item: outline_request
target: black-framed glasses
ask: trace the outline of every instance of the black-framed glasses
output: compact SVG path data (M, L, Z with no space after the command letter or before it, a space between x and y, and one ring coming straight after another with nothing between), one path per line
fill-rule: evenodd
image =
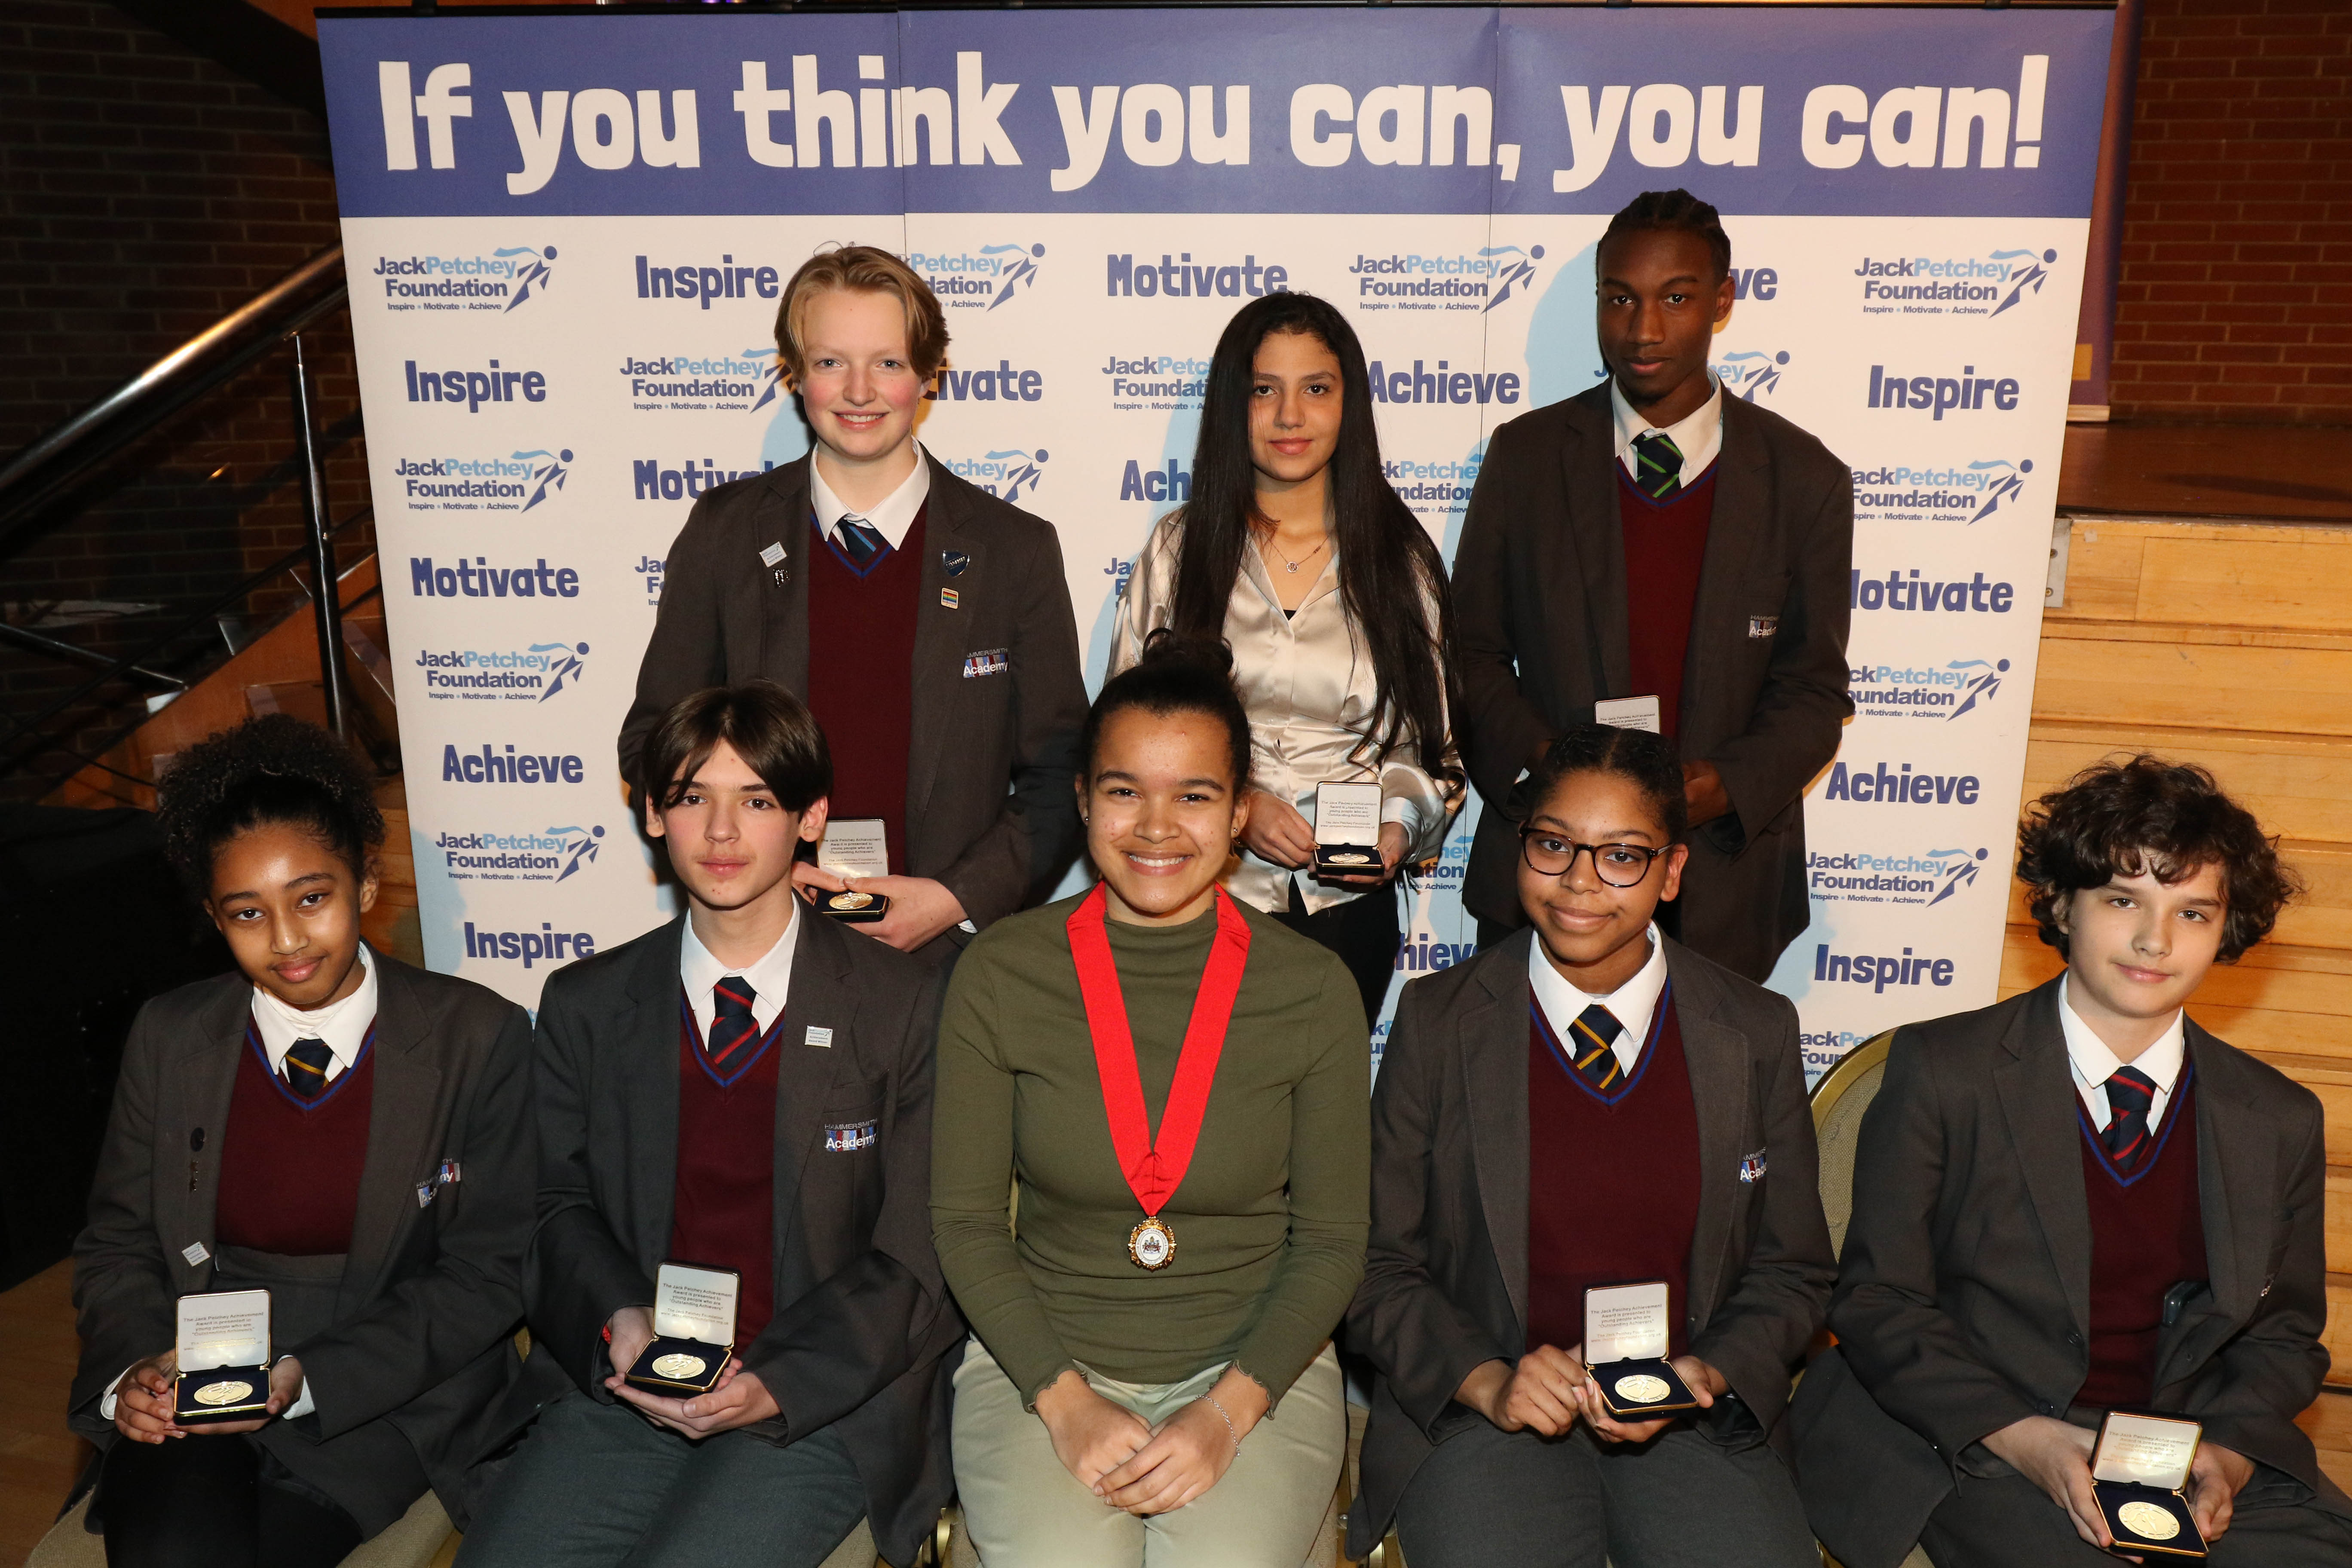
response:
M1589 852L1598 879L1611 887L1630 888L1644 880L1655 858L1668 852L1672 846L1654 847L1634 843L1583 844L1546 829L1524 826L1519 829L1521 853L1528 866L1542 877L1568 876L1580 854Z

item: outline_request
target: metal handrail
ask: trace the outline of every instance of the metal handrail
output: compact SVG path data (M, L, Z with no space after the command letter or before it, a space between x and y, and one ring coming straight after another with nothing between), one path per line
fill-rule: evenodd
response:
M186 403L236 374L311 322L346 302L348 286L341 280L344 254L340 244L310 258L279 281L150 365L120 387L18 453L0 471L0 522L6 522L47 501L99 458L146 432ZM317 299L296 304L328 278L338 281Z

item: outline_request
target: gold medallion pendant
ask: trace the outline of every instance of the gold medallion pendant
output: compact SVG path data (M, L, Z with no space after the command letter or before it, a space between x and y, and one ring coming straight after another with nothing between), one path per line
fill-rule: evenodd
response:
M1137 1266L1148 1271L1156 1271L1168 1267L1175 1256L1176 1243L1171 1229L1155 1215L1148 1217L1131 1229L1128 1244L1130 1259Z
M2125 1502L2117 1510L2120 1522L2142 1539L2149 1541L2168 1541L2180 1534L2180 1525L2171 1511L2156 1504L2141 1501Z

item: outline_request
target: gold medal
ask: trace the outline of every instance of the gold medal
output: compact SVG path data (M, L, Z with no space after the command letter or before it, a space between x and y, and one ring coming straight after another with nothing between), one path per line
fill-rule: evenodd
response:
M1353 852L1332 853L1325 857L1327 863L1337 865L1357 866L1371 863L1372 857L1367 854Z
M226 1380L205 1385L196 1390L193 1396L196 1404L210 1407L225 1406L246 1401L254 1393L254 1385L249 1381Z
M1155 1215L1146 1218L1131 1229L1128 1248L1131 1261L1147 1271L1157 1271L1169 1266L1175 1255L1176 1244L1171 1229Z
M699 1376L705 1370L708 1363L704 1358L686 1353L669 1353L657 1358L652 1363L651 1370L655 1375L667 1379L681 1381Z
M2156 1504L2143 1501L2131 1501L2123 1504L2118 1510L2117 1519L2126 1530L2146 1541L2168 1541L2179 1536L2181 1528L2179 1521L2172 1511Z
M1612 1386L1615 1394L1622 1399L1632 1404L1654 1404L1667 1397L1671 1391L1670 1385L1662 1378L1647 1374L1632 1374L1618 1379Z
M872 895L856 891L845 891L832 896L828 902L830 909L845 911L860 910L869 907L875 900Z

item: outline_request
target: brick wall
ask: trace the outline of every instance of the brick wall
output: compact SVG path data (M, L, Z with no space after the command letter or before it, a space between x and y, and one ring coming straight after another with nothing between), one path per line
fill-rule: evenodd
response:
M338 239L334 195L322 124L110 5L78 0L0 0L0 453L13 453ZM287 376L290 354L281 352L112 461L68 507L0 546L0 600L21 625L27 605L83 598L161 604L166 610L46 633L112 655L219 595L304 540ZM346 518L365 504L366 489L347 321L339 314L317 329L313 363L321 372L332 515ZM0 710L26 717L86 673L0 647ZM126 688L75 710L73 743L85 746L141 710ZM298 601L283 579L232 609L259 625ZM165 662L197 668L221 640L209 629L166 652ZM0 778L0 799L38 794L39 778ZM364 522L342 536L346 561L373 543ZM51 777L72 770L68 759L52 754L38 772Z
M2147 0L2126 207L2111 401L2116 416L2352 425L2352 5L2344 0Z

